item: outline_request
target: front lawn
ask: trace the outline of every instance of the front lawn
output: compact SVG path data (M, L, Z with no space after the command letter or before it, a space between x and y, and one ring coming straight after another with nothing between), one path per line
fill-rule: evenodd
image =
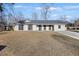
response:
M5 34L1 35L0 36L0 44L2 45L6 45L6 46L1 52L0 50L0 55L23 55L21 56L26 55L27 56L28 55L32 56L34 55L37 56L35 55L41 56L39 55L43 56L46 55L44 56L49 55L79 55L79 40L74 39L67 36L65 36L56 32L31 32L27 31L29 32L23 31L16 31L18 32L15 31L13 32L9 32Z

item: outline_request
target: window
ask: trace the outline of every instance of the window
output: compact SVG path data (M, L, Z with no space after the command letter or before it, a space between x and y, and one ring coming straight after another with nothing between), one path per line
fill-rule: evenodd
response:
M44 25L44 30L46 30L46 25Z
M59 30L61 27L61 25L58 25Z

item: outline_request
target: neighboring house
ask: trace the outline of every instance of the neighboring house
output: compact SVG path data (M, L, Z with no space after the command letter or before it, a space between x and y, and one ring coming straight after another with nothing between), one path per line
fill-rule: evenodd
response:
M67 25L69 26L69 30L79 30L79 20L75 21L76 22L69 24L71 25Z
M20 22L15 25L14 30L17 31L21 30L22 31L63 31L67 30L66 25L68 22L67 21L55 20L28 20L24 22Z

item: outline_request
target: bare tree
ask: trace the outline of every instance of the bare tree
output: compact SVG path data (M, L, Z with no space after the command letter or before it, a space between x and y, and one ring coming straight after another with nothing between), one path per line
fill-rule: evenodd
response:
M5 14L4 18L5 20L7 28L8 27L7 31L8 29L12 30L11 29L13 30L13 27L11 26L14 26L13 21L15 21L15 17L14 10L14 3L5 3L3 4L4 10L4 16ZM6 18L7 16L7 20ZM8 8L7 9L7 7L8 7ZM7 12L6 13L6 11L7 11Z
M50 5L45 3L41 4L43 5L42 9L41 14L44 20L48 20L49 14L51 13L49 9L50 9L51 6L49 6L54 4L50 4Z
M3 14L4 10L3 3L0 3L0 22L3 22L5 20L3 18L4 14L4 12Z
M60 16L59 20L60 18L60 20L67 21L68 17L65 15L61 15L63 16Z
M18 15L15 16L18 17L18 21L21 20L25 20L24 14L22 12L18 12Z
M9 8L8 13L10 18L11 16L12 20L11 18L10 21L16 21L16 19L15 15L16 17L14 7L14 3L10 3L8 4L7 4Z
M4 5L4 3L0 3L0 31L3 31L5 28L6 22L4 18L5 18L4 8L5 10Z
M75 21L74 19L74 23L77 25L79 25L79 19L78 17Z
M14 14L13 10L14 12L14 7L13 9L14 3L4 3L2 4L3 10L3 11L2 15L4 19L4 21L8 22L7 21L11 21L13 20L9 18L9 17L13 17L14 19L14 15L12 14ZM10 19L8 20L4 17L7 17ZM8 7L8 8L7 9L7 7ZM7 12L6 13L6 11L7 11Z
M38 18L38 16L36 12L33 12L32 15L32 20L37 20Z

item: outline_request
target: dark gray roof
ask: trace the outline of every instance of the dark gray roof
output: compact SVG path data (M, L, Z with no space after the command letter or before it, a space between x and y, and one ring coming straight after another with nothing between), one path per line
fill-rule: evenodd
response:
M61 24L69 24L69 22L68 21L58 20L27 20L22 23L26 24L30 24L41 25L48 25ZM19 22L18 21L18 23L19 23Z
M59 20L28 20L24 23L27 24L38 24L36 25L45 24L49 25L56 24L68 24L70 22Z

